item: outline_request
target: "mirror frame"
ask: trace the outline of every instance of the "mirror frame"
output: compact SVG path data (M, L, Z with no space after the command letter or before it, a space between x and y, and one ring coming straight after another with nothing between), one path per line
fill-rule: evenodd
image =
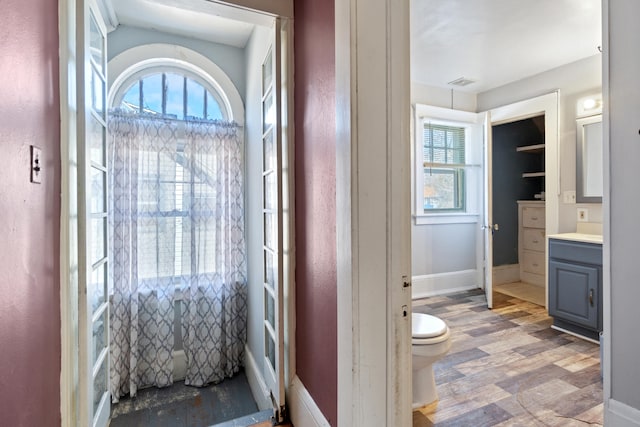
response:
M602 196L584 196L584 177L585 171L583 170L584 148L585 143L584 138L584 129L585 125L602 122L602 114L596 115L577 119L576 136L577 136L576 143L576 203L602 203Z

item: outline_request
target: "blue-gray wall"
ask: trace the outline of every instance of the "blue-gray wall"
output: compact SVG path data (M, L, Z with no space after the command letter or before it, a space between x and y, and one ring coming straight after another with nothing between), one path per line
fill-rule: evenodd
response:
M493 153L492 157L493 199L493 224L499 224L499 230L495 232L493 240L493 266L518 264L518 211L517 200L534 200L534 194L538 193L544 189L544 177L528 178L522 178L522 173L544 171L544 154L535 154L523 152L517 152L516 147L544 143L544 115L539 117L500 125L492 127Z
M246 86L246 65L245 50L231 46L184 37L157 31L120 25L117 29L108 34L108 61L124 51L134 47L148 44L161 43L181 46L197 52L205 56L221 68L230 78L240 94L241 98L245 102Z

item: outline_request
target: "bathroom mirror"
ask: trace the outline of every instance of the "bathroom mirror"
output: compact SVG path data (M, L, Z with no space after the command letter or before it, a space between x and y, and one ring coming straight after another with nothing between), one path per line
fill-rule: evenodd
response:
M588 117L577 119L577 145L576 168L576 202L581 203L602 203L603 185L603 146L602 141L603 137L602 118L602 114Z

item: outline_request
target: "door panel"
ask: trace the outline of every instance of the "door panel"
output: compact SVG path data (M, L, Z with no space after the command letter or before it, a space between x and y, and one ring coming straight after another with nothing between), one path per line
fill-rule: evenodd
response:
M284 360L284 280L283 243L284 236L283 223L283 139L281 101L280 97L281 65L280 22L276 21L273 43L262 65L262 124L263 134L262 138L263 172L263 251L264 255L263 296L264 313L263 322L264 343L263 350L264 376L274 408L275 421L279 422L285 419Z
M80 356L80 425L102 427L107 425L110 411L109 380L109 310L107 282L109 264L107 246L107 184L106 145L107 129L105 115L105 96L107 83L106 68L106 28L98 8L91 2L78 2L78 56L83 61L78 67L78 141L79 222L80 252L79 277L80 291L79 302Z
M492 136L491 117L489 112L486 112L484 122L484 143L485 147L484 152L484 220L482 224L484 239L484 286L488 308L493 308L493 286L492 282L493 264L493 231L492 194Z

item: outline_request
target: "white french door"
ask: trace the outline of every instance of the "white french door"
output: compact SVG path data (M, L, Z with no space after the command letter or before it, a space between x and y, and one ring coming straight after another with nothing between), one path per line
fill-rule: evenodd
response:
M106 26L98 8L93 1L77 1L77 33L78 47L77 82L78 167L79 281L79 340L80 426L104 427L108 424L110 409L109 378L109 307L107 282L109 263L107 245L107 187L106 140L107 136L106 107Z
M262 107L263 195L263 300L264 304L263 329L264 338L263 353L264 377L274 409L275 422L282 422L286 416L285 404L284 329L284 305L283 301L284 291L285 264L283 258L285 241L284 234L283 207L287 194L283 185L283 160L287 153L283 139L282 101L281 96L282 65L281 28L280 19L275 22L274 40L262 65Z
M483 152L484 156L484 171L483 175L484 193L484 212L482 224L484 239L484 287L488 308L493 308L493 286L492 282L493 276L493 233L494 231L492 205L492 133L491 116L490 112L486 112L484 120L484 148Z

